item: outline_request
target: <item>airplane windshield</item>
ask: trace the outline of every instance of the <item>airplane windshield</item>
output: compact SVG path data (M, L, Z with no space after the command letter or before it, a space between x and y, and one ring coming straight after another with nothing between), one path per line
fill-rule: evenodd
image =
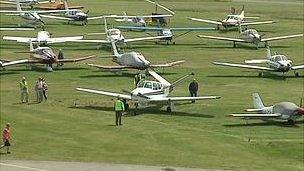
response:
M143 88L145 82L143 81L142 81L138 83L137 87L139 88Z
M282 60L287 61L287 57L282 55L281 58L282 56Z
M282 57L280 56L276 56L275 59L276 63L277 62L282 60Z
M152 89L152 83L150 82L145 82L144 88L147 88Z
M120 34L119 30L111 30L110 33L112 35L119 35Z

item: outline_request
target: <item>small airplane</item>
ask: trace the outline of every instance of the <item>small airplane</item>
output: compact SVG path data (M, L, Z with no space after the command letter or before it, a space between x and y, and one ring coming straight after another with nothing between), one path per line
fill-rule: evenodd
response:
M115 28L109 29L107 27L107 22L106 20L107 16L104 16L104 21L105 33L94 33L91 35L98 34L105 34L106 36L106 40L100 40L102 39L97 40L89 39L77 40L73 40L70 42L74 42L91 43L100 43L109 44L113 42L126 44L126 43L138 41L150 40L155 39L160 39L168 37L166 36L158 36L150 37L134 38L126 39L120 30Z
M27 6L31 6L32 9L34 6L34 5L41 4L49 3L51 1L46 1L32 0L10 0L8 1L0 1L2 3L7 4L11 4L16 5L18 2L19 1L20 4L23 5Z
M35 8L46 10L63 10L65 9L65 5L64 0L56 0L54 1L50 1L47 6L45 5L40 5ZM69 9L77 9L84 8L83 6L69 6Z
M16 3L17 9L17 11L4 10L0 10L0 13L10 13L5 15L8 15L19 16L24 19L28 21L32 24L37 24L42 23L43 25L45 24L43 20L42 19L40 14L47 13L53 13L64 12L67 10L57 10L39 11L23 11L21 8L21 4L20 6L19 0L17 0L17 5Z
M95 55L74 59L58 59L58 58L50 47L38 47L34 49L33 44L30 40L30 51L24 52L19 52L22 53L29 53L30 55L30 59L25 59L13 61L0 60L0 67L2 68L6 68L4 67L20 64L35 64L39 63L42 64L46 64L47 68L47 71L53 71L53 64L57 64L69 63L73 63L89 59L90 59L96 56Z
M185 62L184 60L181 60L163 64L151 64L141 53L135 52L128 52L121 54L119 53L115 44L115 42L111 42L112 47L113 51L113 61L119 65L113 66L105 66L93 64L87 64L90 66L96 67L103 70L112 71L114 72L123 70L124 69L132 69L145 70L149 68L161 68L170 67L181 64Z
M272 24L276 22L274 21L266 21L248 22L244 20L247 19L257 19L260 17L249 17L245 16L244 5L243 7L240 14L235 14L235 8L232 8L232 14L227 15L227 16L224 20L220 21L209 20L196 18L188 17L187 17L189 20L203 22L211 24L216 25L218 30L223 27L226 30L228 30L228 28L239 26L239 25L244 26L256 25L267 24Z
M147 21L149 21L149 19L156 18L161 18L170 17L174 16L170 14L165 15L163 14L155 15L157 14L152 15L148 15L136 16L127 15L125 11L124 14L122 16L116 15L111 15L106 18L115 18L115 21L120 22L130 23L135 25L137 26L141 26L146 27L147 25Z
M247 109L244 111L249 112L254 112L256 113L234 114L227 115L232 117L249 118L261 119L265 120L270 119L287 120L288 123L293 125L296 121L299 118L304 115L304 108L300 107L293 103L289 102L282 102L275 104L271 106L265 106L259 94L257 93L252 93L254 109Z
M64 37L61 37L51 38L51 34L49 32L45 31L39 31L36 38L34 37L17 37L5 36L4 35L3 40L11 40L23 43L29 43L30 41L34 43L38 43L38 45L52 44L57 43L61 43L66 42L70 40L76 40L83 39L83 36Z
M168 36L166 37L158 40L161 41L165 41L168 46L170 43L175 44L175 41L172 40L182 36L183 36L191 32L196 31L204 31L215 30L215 28L194 28L188 27L190 28L181 28L183 27L177 28L171 28L153 27L149 27L125 26L117 26L116 28L127 30L133 30L142 31L146 31L148 35L149 33L147 32L157 32L157 35L160 36ZM180 34L178 35L176 35L172 32L184 32Z
M158 16L160 17L155 17L147 18L147 20L145 20L146 23L153 24L153 23L157 25L158 26L166 26L168 23L167 18L169 17L162 16ZM155 2L150 0L144 0L147 2L155 5L155 12L152 13L152 15L164 15L159 13L158 12L158 7L161 8L166 11L171 15L175 15L175 12L166 7Z
M70 9L67 3L67 0L64 0L65 8L66 13L65 11L64 18L63 16L45 15L41 15L42 17L47 18L60 20L64 20L68 21L68 24L70 24L70 22L82 22L82 25L86 25L88 22L88 20L94 20L103 18L103 16L101 16L89 17L88 12L89 14L89 11L85 12L79 9Z
M147 107L149 103L154 103L163 104L167 105L166 111L171 113L174 106L174 102L179 101L205 100L214 99L218 99L222 96L210 96L188 97L179 97L169 96L176 86L187 79L190 76L195 75L192 73L182 77L176 81L172 83L169 82L165 79L153 71L148 71L150 75L151 75L158 81L142 80L138 83L136 88L132 92L124 91L126 94L117 93L106 91L97 90L84 88L76 88L76 90L96 94L119 98L134 102L135 104L135 115L138 107Z
M243 32L240 24L239 27L239 34L240 32L239 38L235 38L221 37L214 36L198 35L198 37L202 38L220 40L233 42L233 47L236 47L236 42L245 43L250 43L256 45L256 47L257 49L260 42L261 44L261 42L265 44L265 48L266 46L267 48L268 42L273 41L281 40L286 39L301 37L303 37L303 34L298 34L283 36L273 37L267 38L263 38L263 35L260 35L257 30L253 29L248 29L244 31Z
M267 59L261 59L245 60L245 64L226 63L222 62L213 62L213 64L223 66L233 67L242 68L252 69L260 71L259 72L259 76L262 76L263 72L263 71L272 72L280 72L284 74L286 72L291 71L289 70L294 70L295 76L299 76L299 73L295 71L302 69L304 69L304 65L292 66L292 62L291 60L287 58L287 56L280 54L276 54L272 55L269 47L267 47ZM251 65L247 65L250 64L266 64L267 66L268 67L263 66Z

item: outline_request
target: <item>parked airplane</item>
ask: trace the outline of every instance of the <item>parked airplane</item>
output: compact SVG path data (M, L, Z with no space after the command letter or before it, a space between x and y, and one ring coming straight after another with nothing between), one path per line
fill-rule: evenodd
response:
M269 72L280 72L284 74L286 72L291 71L289 70L294 70L295 74L295 76L299 76L299 72L295 72L300 69L304 69L304 65L292 66L292 61L288 59L285 55L277 54L271 55L271 51L268 46L267 51L267 59L263 59L245 60L245 63L247 64L237 64L231 63L217 62L213 62L213 64L218 65L231 67L244 68L258 70L259 72L259 76L263 76L262 75L264 71ZM266 64L267 66L268 67L263 66L251 65L247 65L250 64Z
M83 38L83 36L64 37L51 38L51 34L49 32L45 31L39 31L36 38L32 37L17 37L5 36L4 35L3 40L11 40L23 43L29 43L30 41L34 43L38 43L38 45L44 44L48 44L59 43L66 42L72 40L78 40Z
M88 20L94 20L103 18L103 16L89 17L88 15L89 11L85 12L85 13L82 11L78 9L71 9L69 8L66 0L64 1L66 13L65 11L64 18L63 16L45 15L41 15L42 17L47 18L53 19L64 20L68 21L68 25L71 22L82 22L82 25L86 25L88 22Z
M166 26L168 23L167 18L169 17L152 17L154 18L150 18L144 22L151 24L157 24L157 26ZM159 13L158 12L158 7L163 9L164 10L168 12L172 15L175 15L175 12L166 7L155 2L150 0L145 0L145 1L155 5L155 12L151 14L154 15L163 15Z
M112 42L123 43L127 43L137 41L149 40L156 39L160 39L168 37L166 36L159 36L149 37L135 38L127 39L125 38L120 30L115 28L109 29L107 27L107 23L106 18L108 17L104 16L104 21L105 33L101 33L106 35L106 40L95 40L91 39L81 40L73 40L70 42L74 42L91 43L104 43L108 44ZM93 33L96 34L101 34L99 33Z
M96 67L100 69L112 71L120 71L124 69L134 69L145 70L149 68L161 68L170 67L181 64L185 62L184 60L181 60L163 64L151 64L141 53L135 52L128 52L121 54L119 53L115 44L115 42L111 42L113 51L113 61L119 65L113 66L105 66L93 64L87 64L90 66Z
M174 15L165 15L161 14L157 15L156 14L152 15L148 15L136 16L127 15L125 11L124 14L122 16L116 15L111 15L106 17L109 18L115 18L115 21L119 22L123 22L128 24L131 23L133 25L146 27L147 25L147 21L151 20L153 18L160 18L171 17Z
M153 27L141 27L123 26L117 26L117 28L121 29L130 30L145 31L149 34L148 32L157 32L157 35L160 36L167 36L167 37L160 39L159 40L159 41L163 41L167 43L168 46L171 42L175 45L175 41L172 40L182 36L183 36L191 32L196 31L204 31L215 30L215 28L194 28L188 27L190 28L181 28L183 27L177 28L171 28ZM182 32L181 34L177 35L176 35L172 32Z
M65 6L64 0L54 0L56 1L51 1L47 4L49 5L41 5L35 7L39 9L50 10L62 10L66 9ZM69 6L69 9L77 9L84 8L83 6Z
M131 101L135 103L135 115L138 107L147 107L149 104L154 103L163 104L167 105L167 112L171 112L174 106L174 102L179 101L205 100L212 99L218 99L222 97L218 96L210 96L188 97L179 97L169 96L170 92L172 92L177 85L184 81L190 76L195 75L192 73L187 75L183 77L172 83L169 82L165 79L153 71L149 71L149 74L153 76L157 81L142 80L137 84L137 88L130 92L124 91L129 93L127 94L115 93L111 92L91 89L83 88L76 88L77 90L92 93L97 94L124 99L128 101Z
M254 109L247 109L244 111L249 112L254 112L256 113L247 114L249 113L241 114L233 114L227 115L233 117L249 118L253 118L257 119L259 118L264 120L267 119L273 119L286 120L290 124L295 124L295 121L299 118L304 115L304 108L300 107L293 103L289 102L282 102L275 104L271 106L265 106L259 94L258 93L252 93Z
M28 21L32 24L36 24L40 23L44 24L44 22L41 17L40 14L45 13L53 13L64 12L67 10L57 10L39 11L23 11L21 8L19 1L18 0L16 5L17 7L17 11L4 10L0 10L0 13L10 13L5 15L8 15L19 16L24 19Z
M10 1L0 1L2 3L7 4L11 4L16 5L18 2L19 1L20 4L22 5L31 6L32 9L34 5L40 4L49 3L49 1L45 1L33 0L8 0Z
M239 31L240 33L239 38L234 38L222 37L212 36L198 35L198 37L203 38L220 40L233 42L233 47L236 47L236 42L244 43L248 43L255 44L258 49L259 42L260 44L261 42L265 44L265 48L268 44L268 42L273 41L287 39L301 37L303 37L303 34L298 34L292 35L282 36L267 38L263 38L263 35L261 35L254 29L248 29L244 31L242 31L242 29L240 25L239 26Z
M72 63L89 59L95 57L95 55L74 59L58 59L58 58L50 47L38 47L34 49L33 44L30 40L30 51L26 52L20 52L23 53L29 53L30 55L30 59L25 59L13 61L7 61L1 60L0 63L0 67L4 68L5 67L13 65L22 64L35 64L39 63L42 64L46 64L48 72L53 70L53 64L60 64L69 62Z
M209 20L196 18L188 17L187 17L189 20L203 22L211 24L216 25L218 30L222 27L226 30L228 30L228 28L239 26L239 25L244 26L256 25L267 24L272 24L276 22L272 21L266 21L248 22L244 20L247 19L257 19L260 17L249 17L245 16L244 5L241 12L239 15L238 15L233 12L232 14L228 15L227 16L224 20L220 21ZM233 11L235 11L234 9Z

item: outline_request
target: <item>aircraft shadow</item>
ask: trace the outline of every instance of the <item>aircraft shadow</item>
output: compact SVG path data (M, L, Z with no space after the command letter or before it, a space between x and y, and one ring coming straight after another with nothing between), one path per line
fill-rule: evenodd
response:
M174 111L171 113L169 113L163 110L161 110L157 107L147 107L149 108L142 109L138 109L137 111L137 115L147 114L152 115L166 115L171 116L169 115L176 116L182 116L208 118L214 118L214 116L213 115L194 113L190 113ZM68 108L76 109L80 109L98 111L106 111L115 113L113 107L94 106L91 106L87 105L85 106L72 106ZM127 111L127 115L126 116L130 117L135 116L134 113L135 109L132 108Z
M285 127L298 128L300 124L304 124L304 120L297 120L294 125L288 124L287 122L277 121L264 121L263 123L263 121L256 123L249 123L233 124L226 124L222 126L226 127L247 127L254 126L252 127L257 126L274 126Z
M226 46L212 46L208 45L204 46L197 46L197 43L195 48L194 46L193 48L204 49L214 49L216 50L221 49L225 50L224 49L230 50L228 49L232 50L230 49L240 48L250 50L256 51L257 50L256 46L249 44L246 45L244 42L243 44L237 43L235 48L234 46L233 48L233 44L232 43L230 47L229 44ZM290 46L286 46L279 45L275 46L271 46L272 48L276 48L285 49L290 48ZM260 44L258 48L259 49L265 49L265 47Z
M19 74L19 72L11 71L0 71L0 76L7 75Z

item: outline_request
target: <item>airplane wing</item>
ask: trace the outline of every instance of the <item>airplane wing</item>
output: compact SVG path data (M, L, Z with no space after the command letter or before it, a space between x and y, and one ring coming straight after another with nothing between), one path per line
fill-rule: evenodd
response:
M100 69L109 70L115 70L128 69L132 69L132 67L128 66L119 65L113 66L105 66L93 64L86 64L89 66L95 67Z
M242 26L256 25L269 24L277 23L274 21L261 21L259 22L247 22L239 24Z
M236 117L241 117L245 118L246 117L251 118L255 118L270 117L279 117L282 115L278 113L274 113L276 114L230 114L227 116Z
M47 39L47 43L51 43L49 44L54 43L58 43L65 42L73 40L76 40L83 39L83 36L74 36L70 37L65 37L51 38Z
M3 40L11 40L23 43L29 43L31 41L32 42L36 42L37 40L37 38L23 37L17 37L5 36L4 35Z
M160 102L175 101L186 101L199 100L203 100L218 99L222 97L220 96L201 96L197 97L167 97L161 98L163 97L157 98L153 98L149 100L152 102Z
M166 80L155 72L153 71L149 71L151 70L148 71L150 75L151 75L157 80L161 83L166 86L170 86L172 84Z
M234 38L220 37L212 36L198 35L198 37L202 38L213 39L226 41L241 42L246 42L244 40L240 39Z
M40 15L41 17L46 18L54 19L65 20L73 21L73 19L71 18L58 16L46 15Z
M186 18L193 21L205 22L206 23L218 25L222 25L222 23L217 21L203 19L188 17Z
M87 92L95 94L103 95L113 97L119 97L127 100L131 100L131 98L132 100L131 95L128 95L117 93L105 91L97 90L82 88L76 88L76 90L81 91Z
M111 43L109 41L105 40L96 40L90 39L92 40L88 39L84 39L80 40L69 40L69 42L73 42L86 43Z
M125 39L124 40L125 43L129 42L140 41L146 40L159 39L167 38L169 36L156 36L152 37L145 37L139 38Z
M304 69L304 65L300 65L296 66L293 66L291 69L295 70Z
M0 31L32 31L36 29L33 28L0 28Z
M261 39L261 42L273 41L278 40L286 39L299 37L303 37L303 34L298 34L294 35L282 36L269 38Z
M37 6L39 7L34 7L36 8L46 10L56 10L57 9L58 11L59 8L55 6ZM85 8L83 6L69 6L69 9L78 9Z
M159 14L161 15L113 15L105 16L103 17L110 18L154 18L167 17L171 17L174 15ZM121 20L116 20L119 21ZM121 21L123 21L122 19Z
M152 31L159 31L163 30L163 28L157 27L147 27L133 26L117 26L116 28L120 29L133 30L137 30Z
M88 20L92 20L101 19L105 17L103 16L98 16L94 17L90 17L86 19Z
M144 0L159 7L172 14L172 15L176 15L174 14L176 13L166 7L155 2L150 0Z
M245 63L248 64L260 64L268 62L268 60L266 59L256 59L252 60L245 60Z
M157 64L151 65L149 66L153 68L162 67L169 67L181 64L185 62L184 60L178 60L180 61L176 61L168 63L162 64Z
M91 55L89 56L80 58L72 59L58 59L59 64L60 63L73 62L77 62L89 59L96 57L96 55Z
M210 27L180 27L176 28L170 28L171 31L197 31L212 30L216 30L216 28Z
M0 66L3 67L14 65L18 64L31 63L31 61L27 59L23 59L23 60L12 61L8 62L0 62Z
M259 70L274 71L276 70L271 68L259 66L249 65L238 64L228 63L218 62L214 62L212 63L216 65L227 66L232 67L243 68L252 69Z
M9 10L0 10L0 13L35 13L39 14L44 13L60 13L70 11L68 10L49 10L35 11L23 11Z

